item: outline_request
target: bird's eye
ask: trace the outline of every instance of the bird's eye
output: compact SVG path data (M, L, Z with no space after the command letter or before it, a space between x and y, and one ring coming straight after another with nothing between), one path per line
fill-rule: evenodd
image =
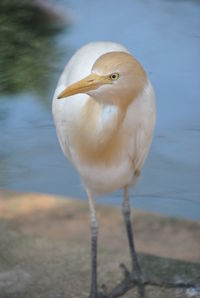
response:
M109 78L113 81L117 80L119 78L119 74L117 73L114 73L110 74Z

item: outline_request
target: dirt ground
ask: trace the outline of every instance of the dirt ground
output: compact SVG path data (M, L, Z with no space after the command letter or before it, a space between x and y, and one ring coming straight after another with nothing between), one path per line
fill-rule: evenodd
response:
M90 249L89 212L87 203L73 199L61 198L47 195L18 193L6 191L0 191L0 298L80 298L88 297L90 278ZM191 282L200 287L200 222L181 220L133 210L133 224L136 248L139 253L139 258L144 274L156 280L162 280ZM97 214L100 228L99 235L99 285L105 284L109 290L122 279L122 273L118 265L123 261L128 267L130 263L125 229L120 209L116 207L97 206ZM200 297L200 290L194 288L182 289L163 289L148 286L146 290L146 298L182 297ZM122 297L138 297L136 290L131 290Z

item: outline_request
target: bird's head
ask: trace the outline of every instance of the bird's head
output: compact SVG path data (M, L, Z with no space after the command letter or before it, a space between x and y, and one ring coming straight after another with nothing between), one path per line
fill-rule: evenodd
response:
M90 75L79 81L69 86L64 90L61 93L58 97L58 99L67 97L76 94L81 93L85 93L91 96L96 100L105 104L110 104L126 106L130 104L142 91L147 81L147 77L145 71L137 60L131 55L125 52L109 52L99 57L95 62L92 68Z

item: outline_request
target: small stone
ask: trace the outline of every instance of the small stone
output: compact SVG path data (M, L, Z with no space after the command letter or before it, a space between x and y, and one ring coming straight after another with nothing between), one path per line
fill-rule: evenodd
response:
M189 297L196 298L200 298L200 288L190 288L186 290L186 295Z
M0 272L0 292L2 291L5 293L15 293L16 291L20 291L24 289L30 281L31 277L30 274L22 270L18 269L13 269L15 270L3 271L5 272Z

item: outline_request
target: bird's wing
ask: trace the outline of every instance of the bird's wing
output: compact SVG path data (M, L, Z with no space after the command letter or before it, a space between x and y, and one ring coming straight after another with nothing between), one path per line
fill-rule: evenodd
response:
M132 103L129 107L127 113L124 123L123 127L124 133L127 139L127 155L131 162L133 167L134 172L140 171L142 167L148 153L152 140L153 133L155 125L156 116L155 97L153 89L149 80L145 88L143 93L138 96Z

